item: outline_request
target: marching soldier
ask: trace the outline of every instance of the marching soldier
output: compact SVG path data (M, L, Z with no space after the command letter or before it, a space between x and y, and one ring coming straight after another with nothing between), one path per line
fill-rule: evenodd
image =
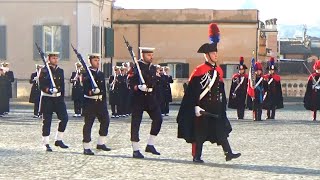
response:
M199 48L198 53L204 53L205 62L197 67L189 78L189 82L180 107L177 119L178 127L178 138L184 138L188 143L192 143L192 148L193 162L197 163L201 163L205 162L201 158L203 144L206 140L222 146L225 156L227 162L242 155L239 153L234 154L231 149L228 139L229 134L232 130L231 125L226 115L226 101L222 69L216 64L218 60L217 47L217 41L210 44L206 43ZM211 30L213 25L218 32L211 33L215 36L219 36L219 31L217 26L213 23L209 26Z
M304 98L304 106L307 110L311 110L313 113L313 121L316 121L317 115L317 110L320 110L320 83L319 85L320 79L320 60L317 60L314 65L313 68L315 72L310 75L308 79L308 82Z
M109 76L109 88L110 86L109 93L109 103L111 107L112 113L111 119L112 118L119 118L120 106L119 108L120 103L120 99L119 82L118 84L119 80L120 71L119 67L115 66L113 67L114 75Z
M133 91L132 102L132 108L131 131L131 139L133 150L133 158L144 158L139 149L139 131L143 113L145 111L147 112L152 120L150 135L148 141L145 151L157 155L161 154L155 149L154 145L154 141L156 137L160 131L162 122L161 110L159 104L156 99L155 92L153 91L156 85L156 67L152 64L154 48L140 47L141 58L138 62L142 74L140 75L136 64L133 70L129 77L129 83L130 87ZM145 84L141 84L142 78L145 82Z
M5 113L3 114L8 114L10 110L10 107L9 102L11 97L12 99L12 84L14 81L14 77L13 70L12 72L9 68L9 63L4 62L0 64L3 68L4 73L5 71L5 75L7 78L7 83L8 93L9 99L6 100L6 104Z
M239 71L238 73L234 74L232 78L232 82L230 90L228 107L232 109L237 109L237 113L238 119L243 119L244 117L245 106L246 102L247 90L248 76L245 72L245 71L247 68L248 67L244 64L244 60L243 57L240 57L240 62L237 68Z
M8 84L8 81L6 75L5 77L5 73L4 69L6 68L0 66L0 95L1 93L0 98L0 117L3 117L7 107L7 102L9 98L8 87L7 89Z
M43 143L46 147L46 151L52 151L52 150L49 144L49 138L51 126L53 111L57 114L58 118L60 121L58 126L58 130L55 137L55 146L62 148L68 148L68 146L63 143L63 135L67 125L68 120L68 116L66 106L64 99L65 92L64 75L64 71L58 65L59 56L59 52L47 52L48 57L49 65L50 70L46 67L42 68L39 78L39 84L41 91L41 100L40 111L42 114L43 120L42 133L43 139ZM51 70L52 76L52 80L50 74L49 74ZM56 87L53 87L53 83L54 83Z
M274 59L272 56L269 61L269 66L265 69L269 71L269 74L264 75L264 78L267 83L266 84L266 89L264 93L264 95L263 108L267 110L267 118L265 119L275 119L275 115L276 109L284 108L283 107L283 100L281 84L280 80L280 76L275 73L277 69L274 64Z
M40 117L39 106L41 92L39 86L39 78L41 71L41 69L44 67L41 65L36 64L36 72L32 73L30 78L29 83L32 84L31 91L29 99L29 102L34 104L34 114L33 118L38 118Z
M255 81L253 89L254 91L254 95L252 98L248 93L247 104L249 110L253 110L253 120L256 121L262 121L261 117L262 115L262 107L264 92L267 87L266 83L267 83L264 79L262 72L263 70L262 65L260 62L256 62L254 67L255 73ZM248 88L250 88L249 85Z
M75 115L74 113L73 117L81 117L82 111L83 95L82 72L82 66L80 62L76 62L75 65L76 67L76 71L72 73L70 80L70 83L72 83L72 99L74 102L74 109Z
M164 79L164 100L162 106L162 114L165 114L163 115L168 116L169 112L169 103L172 102L172 96L170 84L174 82L173 81L172 77L169 73L170 68L167 66L166 66L162 68L162 76Z
M110 123L109 114L107 109L105 80L104 73L99 70L100 62L100 54L89 54L89 62L91 65L90 69L92 76L92 80L88 73L84 77L83 83L84 93L84 104L83 108L84 118L85 123L83 129L83 139L84 155L94 155L94 153L91 149L90 143L91 141L91 132L92 128L95 118L99 119L100 124L99 135L97 144L96 148L100 150L106 151L110 151L111 149L107 147L105 143L108 132L109 124ZM97 83L98 89L94 89L93 85L95 81L96 85Z

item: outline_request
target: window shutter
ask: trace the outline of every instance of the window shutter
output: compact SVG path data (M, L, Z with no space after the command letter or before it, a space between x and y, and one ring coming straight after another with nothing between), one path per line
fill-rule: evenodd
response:
M99 53L99 27L97 26L93 26L92 29L92 53Z
M176 63L176 78L182 78L183 76L183 64L182 63L178 63L177 65Z
M61 56L61 60L68 60L70 57L70 35L69 26L65 25L64 25L62 26L61 27Z
M35 45L36 42L38 44L40 48L43 48L43 27L40 25L34 25L33 28L33 59L36 60L40 60L41 58L38 51L37 47Z
M105 57L113 57L114 55L114 29L112 28L104 28L104 34L105 32L104 36L105 40L104 39L105 45Z
M112 76L112 67L111 63L104 63L103 66L103 71L105 75L105 77L110 77L111 74Z
M188 63L184 63L183 65L182 63L182 68L183 66L182 71L182 78L189 78L189 64Z
M6 51L7 53L6 44L6 26L0 26L0 59L4 59L2 60L6 59Z

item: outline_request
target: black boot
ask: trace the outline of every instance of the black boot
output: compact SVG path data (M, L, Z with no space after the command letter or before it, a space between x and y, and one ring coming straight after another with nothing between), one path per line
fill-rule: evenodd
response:
M195 156L193 158L193 162L196 163L204 163L204 162L201 158L202 153L203 143L196 143L196 149Z
M52 152L52 150L49 144L46 144L45 146L46 148L47 153L48 152Z
M138 149L137 151L133 151L133 158L136 158L141 159L145 157L140 153L140 152Z
M55 142L55 146L57 146L61 148L65 148L63 149L68 148L70 148L61 141L63 140L58 140L56 141Z
M94 152L90 149L84 149L84 150L83 154L86 155L94 155Z
M153 145L147 145L145 151L145 152L149 152L156 155L160 155L159 151L158 153L157 151Z
M105 151L111 151L110 147L109 149L105 144L101 145L97 145L97 147L95 148Z
M226 157L226 161L229 161L236 158L240 157L242 155L239 153L233 154L229 143L228 140L229 139L225 139L221 144Z

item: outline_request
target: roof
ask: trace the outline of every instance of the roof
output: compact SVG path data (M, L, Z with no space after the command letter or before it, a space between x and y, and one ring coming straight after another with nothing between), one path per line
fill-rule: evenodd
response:
M280 54L311 54L311 50L307 48L299 41L281 41L280 44Z

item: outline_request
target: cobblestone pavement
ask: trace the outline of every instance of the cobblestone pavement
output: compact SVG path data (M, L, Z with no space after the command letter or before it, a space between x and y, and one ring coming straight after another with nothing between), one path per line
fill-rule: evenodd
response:
M156 147L161 152L161 156L156 156L143 152L146 158L142 160L133 159L130 141L130 118L112 119L109 130L108 144L113 150L109 152L98 151L94 149L96 156L86 156L82 154L82 133L83 119L72 118L72 108L68 110L70 118L65 135L65 142L71 147L66 150L53 147L53 140L58 120L54 121L52 126L51 141L53 152L47 154L41 146L41 121L32 117L32 107L29 103L17 102L12 102L12 112L6 117L0 118L0 179L229 179L320 179L320 123L311 121L311 115L310 111L305 111L301 103L289 102L285 103L285 109L279 110L276 115L276 120L269 120L261 122L254 122L250 120L252 114L246 110L246 120L237 121L235 110L229 110L228 115L233 126L233 131L229 139L234 151L241 152L242 156L238 159L226 162L221 147L207 143L204 146L203 154L204 164L192 164L191 145L176 137L177 129L175 118L177 114L178 106L173 106L169 117L165 117L161 132L156 140ZM150 120L146 114L141 127L141 150L145 147L150 127ZM92 134L94 148L98 135L98 121L94 126ZM70 101L67 107L72 107ZM265 111L263 117L265 118Z

